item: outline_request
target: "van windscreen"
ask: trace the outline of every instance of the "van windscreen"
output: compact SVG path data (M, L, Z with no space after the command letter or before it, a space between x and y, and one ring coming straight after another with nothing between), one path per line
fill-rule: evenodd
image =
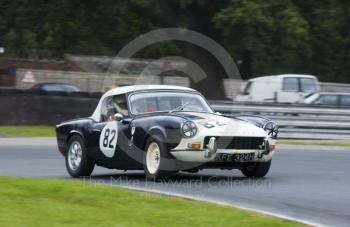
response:
M317 87L316 82L314 79L310 78L300 78L301 91L304 92L309 92L311 93L316 92L318 91Z

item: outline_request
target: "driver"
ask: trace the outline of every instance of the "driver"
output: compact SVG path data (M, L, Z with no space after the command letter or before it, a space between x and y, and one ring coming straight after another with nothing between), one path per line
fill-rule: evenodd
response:
M126 101L123 97L120 96L116 96L112 98L111 103L110 102L108 106L107 117L108 121L115 121L115 114L118 113L123 114L121 115L126 116L128 115L128 111Z
M113 105L117 113L119 113L123 115L123 116L127 116L128 114L127 104L125 98L122 96L117 96L113 97Z

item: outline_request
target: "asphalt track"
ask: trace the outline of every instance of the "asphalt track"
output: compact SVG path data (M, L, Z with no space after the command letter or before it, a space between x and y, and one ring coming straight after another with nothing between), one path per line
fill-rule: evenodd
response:
M82 180L86 183L101 183L125 186L138 189L142 189L203 199L254 209L289 217L308 221L328 226L350 226L350 148L278 145L278 151L273 160L271 171L266 178L258 180L252 180L244 178L239 171L206 170L195 174L183 173L177 174L169 179L156 182L145 181L143 173L139 171L129 171L125 173L121 171L104 169L97 167L93 173L93 177ZM7 176L26 176L56 178L69 178L65 169L64 160L57 150L55 140L50 138L0 138L0 175Z

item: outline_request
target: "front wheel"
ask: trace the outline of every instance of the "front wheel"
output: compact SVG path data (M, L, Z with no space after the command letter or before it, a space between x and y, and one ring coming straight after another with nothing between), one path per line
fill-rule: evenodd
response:
M83 140L79 135L75 135L70 138L70 139L68 143L68 150L65 159L66 167L69 174L73 177L90 176L93 170L95 165L94 164L87 155L85 145Z
M159 178L163 178L168 176L172 173L167 169L173 164L173 160L170 156L166 147L159 137L155 136L154 136L150 138L149 138L146 144L145 149L143 161L144 165L144 169L146 176L147 179L154 180Z
M241 170L241 171L246 177L250 177L259 178L265 177L269 170L271 165L271 160L267 162L258 162L244 166Z

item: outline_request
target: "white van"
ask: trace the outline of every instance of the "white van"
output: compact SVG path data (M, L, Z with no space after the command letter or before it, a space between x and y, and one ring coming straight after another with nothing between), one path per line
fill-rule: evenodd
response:
M247 83L241 90L240 94L236 97L235 101L254 102L267 102L290 103L303 102L305 96L315 93L320 91L320 87L318 81L316 77L311 75L289 74L284 74L280 75L267 76L250 79Z

